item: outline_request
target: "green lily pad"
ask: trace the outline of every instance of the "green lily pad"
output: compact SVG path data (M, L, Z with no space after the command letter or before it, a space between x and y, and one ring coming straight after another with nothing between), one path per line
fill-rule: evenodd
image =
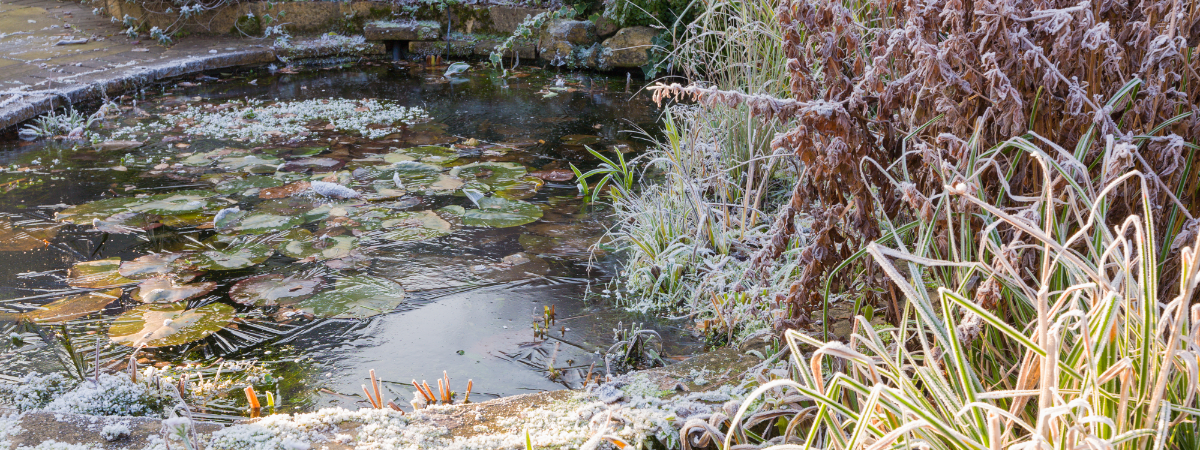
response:
M377 236L381 239L396 242L410 242L431 239L451 234L454 229L453 225L432 211L414 211L410 212L398 212L390 214L381 224L381 229L385 230L384 234Z
M73 287L100 289L122 286L136 282L122 276L118 273L122 260L118 257L77 263L69 270L67 280L68 284Z
M257 166L277 166L283 162L275 156L265 155L240 155L238 156L229 156L221 159L220 166L228 170L243 170Z
M185 284L178 283L173 277L160 275L149 278L141 282L136 290L131 293L132 298L144 303L170 303L186 301L203 295L215 290L218 285L214 282L205 282Z
M13 221L8 217L0 217L0 252L19 251L27 251L45 248L49 239L54 239L62 225L56 224L38 223L14 226Z
M150 196L147 202L134 205L127 209L132 212L138 212L166 216L198 213L224 205L226 202L213 198L216 194L209 191L197 191L193 190Z
M283 181L269 176L251 175L244 178L240 178L223 181L219 183L213 189L218 193L227 195L232 194L240 194L251 189L259 189L276 187L284 185Z
M218 224L213 224L221 233L246 234L261 234L291 229L304 223L305 219L303 216L293 215L284 216L266 213L255 213L240 211L228 215Z
M307 146L309 147L287 148L279 149L276 153L277 156L284 157L300 157L317 155L329 149L328 147L314 146Z
M275 252L271 246L261 243L250 243L231 246L221 250L212 250L201 252L191 259L194 269L216 271L242 269L256 265L265 261Z
M534 177L528 176L517 182L490 186L496 196L511 200L519 200L534 197L544 184L544 180Z
M318 260L324 260L340 258L349 256L358 246L359 238L352 236L337 236L320 239L312 237L310 232L308 239L294 239L283 242L278 248L280 253L286 256L298 259L305 259L312 258Z
M406 161L418 161L423 163L436 164L443 164L451 162L459 158L457 151L451 148L438 146L421 146L403 149L384 155L383 160L390 163L394 163Z
M187 253L160 253L145 255L130 261L121 262L118 272L121 276L134 280L140 280L160 275L179 275L181 271L181 266L175 262L185 262Z
M66 322L101 310L108 305L117 300L123 295L123 290L118 288L104 291L98 291L67 297L42 306L38 309L20 313L19 318L41 324Z
M189 311L184 301L170 304L148 304L130 310L118 317L109 328L109 337L113 342L130 347L141 347L152 348L166 346L180 345L202 339L220 330L233 321L235 313L234 308L222 303L214 303Z
M334 288L317 294L296 304L297 309L318 317L352 319L365 319L372 316L389 312L393 310L404 301L405 291L400 284L383 278L367 275L354 275L337 279Z
M116 214L129 211L129 208L147 202L146 199L129 197L125 198L112 198L99 200L71 207L57 213L54 218L58 221L80 225L90 225L93 219L104 219Z
M263 306L286 305L295 303L311 296L323 281L320 277L308 278L288 276L277 274L266 274L248 278L240 281L231 287L229 294L234 301L241 304Z
M527 174L526 168L520 164L508 162L477 162L455 167L449 172L449 176L461 179L466 182L474 181L493 186L511 185L523 181Z
M534 222L542 217L542 210L536 205L518 200L511 200L495 197L486 197L479 200L479 209L466 210L462 217L464 225L472 226L501 228L518 226Z

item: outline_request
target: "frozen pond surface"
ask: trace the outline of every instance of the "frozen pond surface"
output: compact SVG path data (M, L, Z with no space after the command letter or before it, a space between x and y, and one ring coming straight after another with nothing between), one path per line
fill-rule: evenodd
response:
M8 135L0 150L0 329L8 338L0 351L0 374L56 371L72 364L61 342L68 341L86 369L98 353L102 367L123 371L131 358L141 366L195 364L193 376L248 381L279 396L282 411L330 405L360 406L368 369L375 369L394 398L411 398L410 380L436 380L446 371L459 393L473 379L472 400L580 385L589 366L602 374L604 363L595 352L613 344L613 328L638 322L662 334L666 359L698 353L700 346L685 329L616 309L604 285L616 269L610 252L588 253L609 225L605 208L578 199L569 163L587 171L598 163L585 150L637 152L642 144L626 129L654 129L657 111L646 95L627 94L624 80L523 68L506 78L480 67L447 81L440 68L379 66L322 68L272 75L262 71L188 78L121 101L86 138L105 144L49 139L25 142ZM206 414L240 414L245 402L239 392L204 392ZM547 331L536 338L534 324L541 328L551 307L555 316ZM465 189L483 196L472 201Z

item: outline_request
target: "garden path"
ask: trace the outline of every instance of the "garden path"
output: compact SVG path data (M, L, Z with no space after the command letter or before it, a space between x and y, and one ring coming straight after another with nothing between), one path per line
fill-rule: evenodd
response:
M111 22L107 16L93 14L91 6L76 1L40 0L0 1L0 130L62 106L121 92L140 84L165 78L219 68L271 62L276 59L273 50L263 40L200 36L183 38L173 46L165 47L147 39L138 41L124 34L121 24ZM86 40L86 43L65 43Z

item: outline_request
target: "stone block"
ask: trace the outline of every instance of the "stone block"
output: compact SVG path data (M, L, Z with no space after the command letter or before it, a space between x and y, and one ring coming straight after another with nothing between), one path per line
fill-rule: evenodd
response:
M410 41L424 41L439 40L442 36L442 30L439 23L431 21L375 21L367 23L364 27L363 33L365 38L372 41L387 40Z
M654 47L653 38L660 34L660 30L642 26L622 28L612 37L602 42L603 51L602 66L608 68L636 68L646 65L649 61L649 52Z
M501 34L510 34L514 32L520 24L524 22L526 18L548 11L547 9L499 5L488 6L490 17L492 31Z

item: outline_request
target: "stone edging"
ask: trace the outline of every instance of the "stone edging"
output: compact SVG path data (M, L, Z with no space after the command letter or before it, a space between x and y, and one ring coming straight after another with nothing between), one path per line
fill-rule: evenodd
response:
M219 52L215 54L203 54L174 59L166 59L143 65L136 65L118 69L109 69L93 74L93 78L83 77L78 82L63 87L24 92L14 90L0 93L14 97L5 98L0 105L0 130L6 129L43 114L53 111L58 108L93 100L109 95L117 95L142 85L166 79L210 70L270 63L277 61L276 49L264 47Z

